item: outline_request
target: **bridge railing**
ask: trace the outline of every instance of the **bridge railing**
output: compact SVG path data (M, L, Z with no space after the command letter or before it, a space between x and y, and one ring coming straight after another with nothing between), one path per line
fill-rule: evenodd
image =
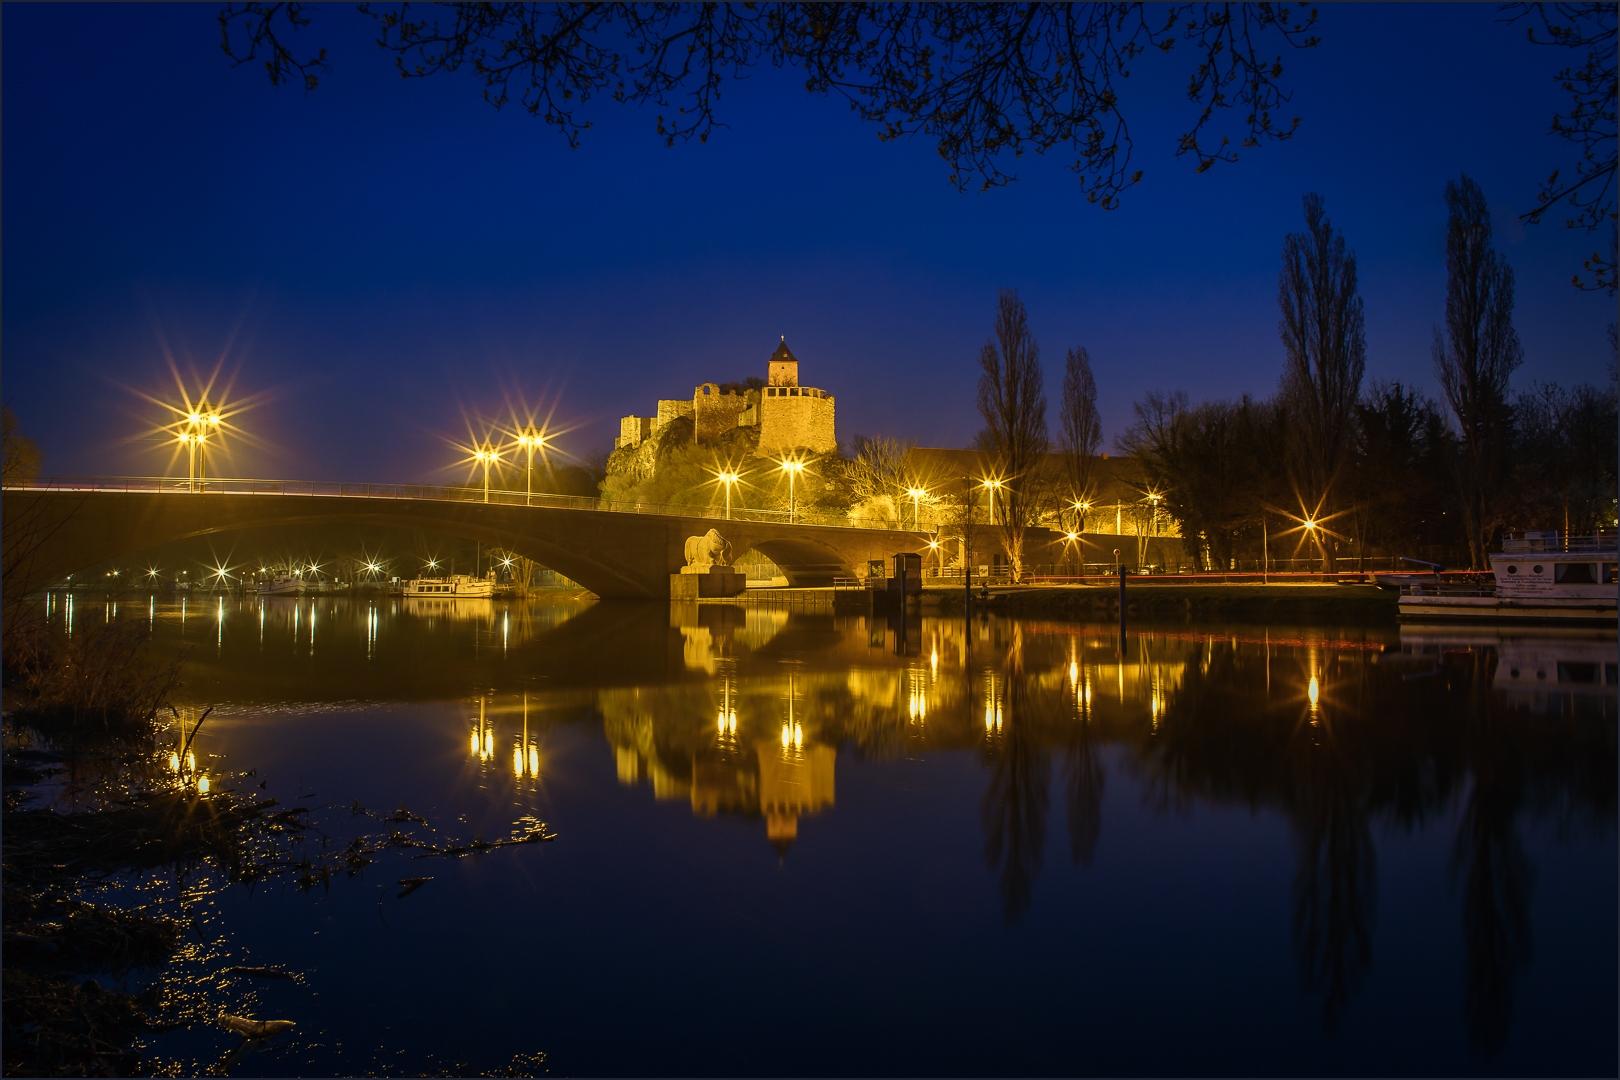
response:
M131 492L185 495L198 493L440 501L540 507L723 520L729 519L725 506L698 504L657 504L581 496L534 493L482 487L254 479L210 479L198 481L160 477L57 476L18 481L6 485L6 489L81 492ZM799 509L794 512L732 507L729 520L902 531L901 523L877 519L862 519L811 509Z

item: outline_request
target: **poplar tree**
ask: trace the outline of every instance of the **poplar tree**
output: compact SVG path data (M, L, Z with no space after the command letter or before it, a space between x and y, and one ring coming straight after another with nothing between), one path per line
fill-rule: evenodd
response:
M1437 375L1456 425L1460 448L1453 463L1472 566L1484 569L1491 534L1503 519L1512 422L1508 393L1511 374L1522 362L1524 352L1512 323L1514 280L1512 269L1494 248L1490 215L1483 191L1465 174L1446 186L1445 199L1449 213L1446 244L1447 289L1444 332L1435 328L1432 350Z
M995 493L1012 581L1022 580L1024 562L1023 543L1025 531L1039 509L1037 469L1048 446L1046 407L1038 345L1028 325L1027 312L1014 289L1000 291L992 338L981 347L977 405L986 425L981 440L1000 475L1001 486Z
M1095 493L1096 479L1095 457L1102 440L1100 416L1096 405L1097 391L1088 353L1084 346L1067 350L1061 409L1062 447L1069 486L1069 500L1071 504L1089 502ZM1083 532L1085 524L1083 514L1077 527Z
M1304 197L1305 232L1287 235L1283 247L1283 266L1279 276L1280 335L1287 355L1280 390L1290 414L1291 468L1302 509L1316 521L1334 516L1335 486L1352 448L1355 409L1365 368L1364 310L1358 293L1355 257L1326 216L1322 196L1311 192ZM1331 562L1331 548L1323 543L1324 562Z

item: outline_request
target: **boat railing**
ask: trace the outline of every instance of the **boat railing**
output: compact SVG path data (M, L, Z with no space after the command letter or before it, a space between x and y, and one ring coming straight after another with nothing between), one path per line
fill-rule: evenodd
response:
M1600 530L1593 533L1583 534L1568 534L1553 530L1510 533L1503 536L1502 551L1506 554L1533 553L1592 553L1615 552L1620 546L1620 534L1615 530Z

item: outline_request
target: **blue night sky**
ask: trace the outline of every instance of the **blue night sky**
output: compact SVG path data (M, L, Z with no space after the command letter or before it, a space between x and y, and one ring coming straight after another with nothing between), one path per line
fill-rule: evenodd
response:
M723 129L706 145L662 146L652 113L600 102L579 150L522 110L493 111L470 74L402 82L352 9L320 8L302 41L327 45L333 67L313 94L269 87L261 68L234 69L220 51L214 6L4 5L4 398L43 448L47 473L154 473L168 458L135 438L160 415L133 392L172 389L164 355L206 371L223 357L239 391L269 399L241 420L265 445L238 449L230 474L396 481L443 479L466 417L500 415L504 397L546 401L576 454L609 447L621 413L647 414L655 398L688 396L697 382L758 376L782 333L802 362L802 380L838 395L838 434L886 434L930 445L965 445L981 424L974 407L977 350L988 334L997 287L1016 286L1030 309L1055 403L1067 346L1090 348L1110 437L1130 424L1132 401L1150 389L1184 389L1195 398L1271 393L1280 369L1275 283L1283 234L1301 227L1300 195L1316 189L1358 258L1368 326L1369 378L1401 378L1434 395L1430 333L1443 314L1444 183L1465 170L1483 185L1518 282L1517 324L1528 358L1516 381L1601 382L1614 300L1568 285L1594 237L1515 221L1552 168L1572 164L1571 150L1545 132L1564 99L1550 78L1566 56L1529 45L1487 5L1323 7L1320 48L1286 56L1300 134L1200 176L1172 150L1193 112L1182 96L1188 51L1141 61L1123 98L1146 179L1111 213L1084 202L1062 154L1017 161L1018 183L988 192L954 190L931 142L883 143L838 100L807 96L796 73L762 69L722 98Z

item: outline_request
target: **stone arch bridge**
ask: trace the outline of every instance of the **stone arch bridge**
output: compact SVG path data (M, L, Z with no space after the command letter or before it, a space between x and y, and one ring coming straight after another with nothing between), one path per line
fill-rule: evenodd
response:
M599 508L594 500L535 495L528 506L524 493L495 492L486 503L480 490L310 483L209 481L207 491L188 491L185 481L43 481L7 488L0 495L7 562L6 588L30 593L70 574L167 544L199 537L270 540L329 525L456 536L511 550L571 579L602 598L668 599L670 575L685 565L684 542L713 528L731 543L735 556L754 549L778 565L793 586L829 585L873 559L926 548L931 536L917 531L804 524L781 521L708 516L699 508L653 508L663 512Z

